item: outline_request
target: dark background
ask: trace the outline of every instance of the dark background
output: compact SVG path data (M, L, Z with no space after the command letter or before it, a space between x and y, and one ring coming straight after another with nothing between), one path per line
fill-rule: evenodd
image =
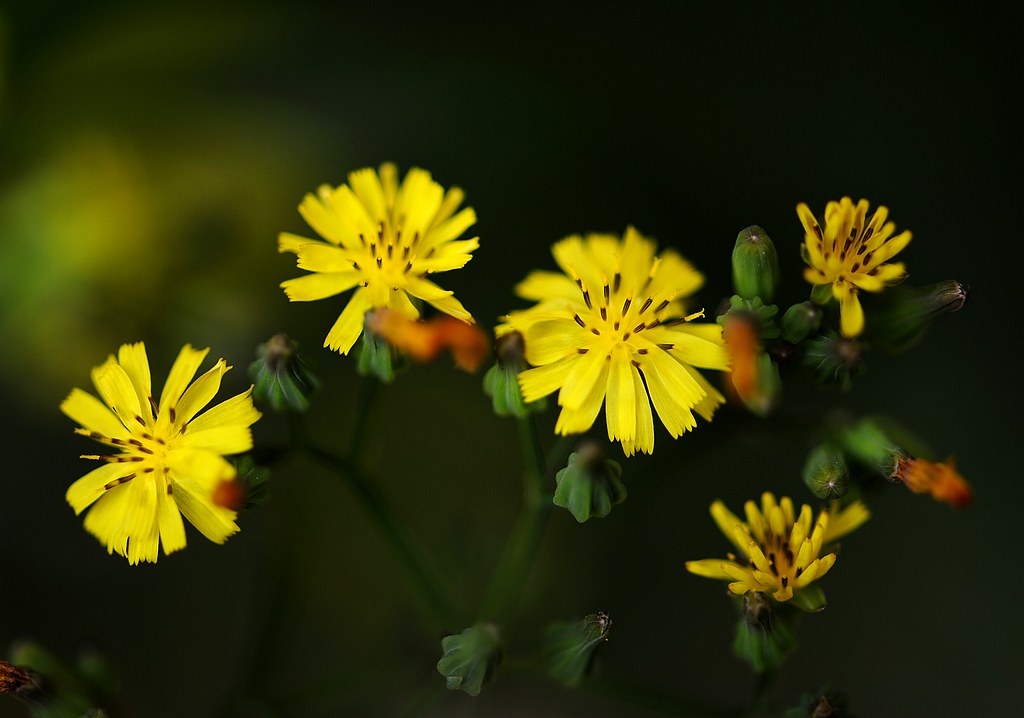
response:
M0 9L0 392L0 643L31 637L68 660L83 641L100 646L118 671L127 703L143 717L213 716L248 668L273 584L283 575L285 613L272 648L258 660L259 686L278 716L390 715L422 705L429 715L656 715L508 669L476 699L446 691L436 670L440 635L420 622L414 592L346 489L313 466L298 461L277 469L273 503L241 518L242 533L216 547L190 529L188 550L140 568L106 554L62 500L67 486L89 468L76 456L93 450L56 408L73 385L89 389L88 371L124 341L146 341L158 386L182 343L206 346L233 365L221 397L244 390L255 344L284 329L304 345L326 385L310 418L318 438L344 446L352 420L355 362L319 348L344 300L289 305L277 283L302 273L274 248L278 231L310 232L294 209L305 192L386 160L428 168L443 186L459 184L479 216L480 248L467 268L441 277L485 328L520 302L510 288L533 267L553 268L547 246L570 232L638 229L685 254L708 278L699 300L711 310L730 289L728 261L736 232L757 222L776 240L783 272L782 306L805 299L795 204L805 200L816 212L845 194L883 205L915 238L903 254L913 285L954 278L971 286L971 300L905 355L873 355L853 393L818 389L798 371L787 377L787 406L888 414L927 439L941 457L952 454L976 490L976 504L960 512L895 486L871 499L873 520L846 540L836 569L823 582L830 608L800 624L801 649L786 663L772 699L786 705L827 680L848 693L858 716L1011 715L1024 701L1020 572L1012 564L1022 496L1019 462L1019 221L1010 215L1020 195L1016 42L1009 20L969 4L894 7L889 3L692 6L622 3L579 10L515 4L322 5L268 2L16 3ZM734 615L721 585L685 573L684 560L723 555L728 547L706 514L713 498L737 510L764 489L810 501L798 478L808 443L730 408L675 443L659 428L655 455L625 462L629 499L606 519L580 524L556 510L509 642L522 653L547 621L607 610L616 625L602 656L602 672L681 696L733 706L747 699L754 679L729 650ZM466 626L518 509L521 469L513 422L494 418L477 377L454 372L446 360L415 370L381 392L368 460L463 596ZM274 442L284 425L269 413L255 428L258 443ZM24 716L15 702L2 700L0 715Z

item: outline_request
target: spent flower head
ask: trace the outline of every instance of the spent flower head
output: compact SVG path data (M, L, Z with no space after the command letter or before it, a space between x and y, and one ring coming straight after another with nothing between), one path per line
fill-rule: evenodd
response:
M116 449L119 454L82 456L103 463L70 486L65 497L77 515L92 505L83 526L105 544L109 553L117 552L134 565L141 561L156 562L160 543L166 555L185 547L186 540L182 514L209 540L219 544L238 530L235 511L218 504L215 497L223 482L235 481L236 469L223 456L245 452L252 448L251 425L262 416L253 406L250 389L199 414L218 392L223 374L229 369L222 358L195 382L191 382L209 349L196 350L186 344L174 362L158 402L154 397L144 343L122 345L118 354L92 370L92 380L102 400L76 387L61 404L61 411L83 427L75 431Z
M855 206L849 197L844 197L838 202L833 201L826 204L823 229L806 204L798 203L797 212L806 232L802 249L806 263L805 279L816 286L831 286L832 296L840 302L841 332L847 338L857 337L864 329L864 316L857 291L880 292L887 286L902 281L906 275L903 263L885 263L900 252L911 241L911 233L906 231L894 236L895 224L887 221L888 208L879 206L870 219L866 219L869 203L862 198Z
M696 426L694 412L709 420L724 398L695 368L722 370L729 368L719 325L691 322L703 313L687 315L682 300L700 287L704 277L678 254L670 249L655 257L655 243L629 226L622 238L604 234L574 235L557 242L551 250L562 272L535 271L515 288L519 297L539 302L531 308L510 313L496 330L498 336L518 330L524 338L526 360L535 367L519 374L523 397L529 403L558 390L558 402L562 409L555 427L558 434L582 433L591 427L604 403L609 440L620 441L626 454L654 451L654 428L651 403L673 438Z
M790 497L784 497L778 502L772 493L764 492L760 509L752 500L745 503L746 522L742 521L728 510L722 501L716 500L709 511L719 528L738 550L739 554L729 553L727 559L707 559L687 562L686 567L690 572L705 577L731 581L729 590L740 596L750 591L761 591L781 602L791 600L795 593L828 573L836 559L836 553L821 555L823 546L860 526L870 515L866 507L857 500L842 510L833 502L832 508L820 511L817 521L812 522L812 508L805 504L797 515Z
M456 212L465 195L457 186L446 191L424 170L412 167L399 185L395 164L385 163L378 172L369 167L348 174L348 183L335 188L321 185L316 196L307 193L298 210L324 242L282 232L279 237L279 251L296 253L298 267L313 273L281 283L290 301L313 301L356 289L323 345L346 355L362 332L365 311L385 307L396 310L409 319L419 319L420 311L411 298L425 301L441 311L467 323L474 323L471 315L453 295L427 279L428 275L464 267L479 244L478 238L456 241L477 219L472 207Z

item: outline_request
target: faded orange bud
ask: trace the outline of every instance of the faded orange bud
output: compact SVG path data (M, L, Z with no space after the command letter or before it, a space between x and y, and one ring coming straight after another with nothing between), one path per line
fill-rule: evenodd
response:
M31 678L28 673L17 666L0 659L0 693L13 693L17 691L21 688L31 683Z
M730 382L733 389L740 398L752 395L758 383L758 363L759 341L757 317L730 313L725 319L723 337L731 359L732 367Z
M379 309L368 315L368 323L371 331L380 336L389 344L421 363L433 360L441 350L448 349L458 367L468 372L476 372L489 352L489 342L487 336L479 328L447 315L436 316L428 321L410 320L398 312L387 309Z
M247 495L246 489L239 480L226 480L220 482L214 489L212 493L212 500L215 505L235 511L238 511L244 505Z
M952 457L940 463L920 459L906 458L899 459L893 478L903 482L909 489L917 493L925 493L931 495L934 499L948 503L957 508L961 508L969 504L974 499L971 487L956 469Z

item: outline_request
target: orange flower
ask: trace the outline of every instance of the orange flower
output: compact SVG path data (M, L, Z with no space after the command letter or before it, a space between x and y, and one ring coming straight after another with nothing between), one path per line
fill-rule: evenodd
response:
M904 483L908 488L916 493L927 493L937 500L946 502L960 509L973 501L973 493L970 486L956 469L952 457L941 463L911 458L899 458L894 478Z
M758 357L759 351L756 318L738 314L731 314L726 317L723 335L727 349L732 361L732 369L729 382L739 398L752 396L758 384Z
M486 335L474 325L467 324L448 315L435 316L428 321L410 320L399 312L384 308L368 314L368 325L373 332L382 337L392 346L404 352L419 362L428 362L435 358L440 351L448 349L458 367L468 372L475 372L489 352L489 343Z

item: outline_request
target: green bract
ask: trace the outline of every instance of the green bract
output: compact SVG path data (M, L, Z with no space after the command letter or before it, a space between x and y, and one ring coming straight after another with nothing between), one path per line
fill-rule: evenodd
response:
M618 463L604 458L603 451L594 443L588 443L569 456L567 466L556 474L557 487L553 499L554 504L570 511L577 521L582 523L592 517L606 517L613 506L625 500L627 492L621 481L621 468Z
M490 677L502 658L502 653L498 627L492 623L479 623L458 634L445 637L442 641L443 654L437 665L438 671L446 677L448 690L462 690L472 696L478 695L483 685Z

